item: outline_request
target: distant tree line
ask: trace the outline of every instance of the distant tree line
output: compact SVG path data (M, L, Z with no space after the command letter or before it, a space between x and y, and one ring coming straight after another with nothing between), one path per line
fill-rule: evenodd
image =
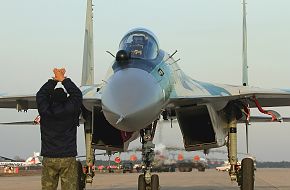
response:
M290 162L283 161L281 162L257 162L256 164L257 168L290 168Z

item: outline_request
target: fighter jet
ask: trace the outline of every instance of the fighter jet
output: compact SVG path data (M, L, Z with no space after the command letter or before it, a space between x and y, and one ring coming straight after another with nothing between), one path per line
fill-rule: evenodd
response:
M196 80L188 76L178 65L178 60L174 59L175 52L170 54L162 50L157 38L152 32L144 28L135 28L126 33L120 42L119 48L104 80L99 84L95 84L94 78L92 0L88 0L86 20L84 53L81 88L83 95L83 114L86 144L86 163L87 167L85 181L91 184L93 177L94 149L100 149L111 151L126 151L130 142L140 136L142 147L143 165L144 170L138 179L138 190L148 189L155 190L159 189L159 176L150 172L151 165L154 158L154 147L153 140L160 115L166 110L171 113L175 113L182 133L185 150L189 151L206 150L223 146L227 146L230 166L229 172L231 180L236 181L242 190L250 190L254 188L254 163L252 159L248 158L243 159L239 168L237 156L237 124L259 121L259 117L251 121L250 108L258 108L263 113L269 115L268 121L275 121L280 122L284 119L275 111L262 109L265 107L290 106L290 90L269 90L248 86L246 69L248 68L244 59L244 79L241 86L215 84ZM0 108L17 108L18 111L32 109L36 109L35 95L27 96L0 96Z
M36 165L41 165L41 159L43 158L41 158L39 153L34 152L34 155L33 156L28 158L24 161L18 161L4 157L0 156L0 158L4 158L6 160L0 162L0 166L18 167L22 167Z

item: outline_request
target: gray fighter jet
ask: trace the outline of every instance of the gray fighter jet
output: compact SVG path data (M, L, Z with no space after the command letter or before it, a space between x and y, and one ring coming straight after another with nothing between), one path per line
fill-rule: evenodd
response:
M138 190L150 189L155 190L159 189L159 176L151 173L150 169L154 156L154 146L152 142L160 115L165 111L175 114L182 132L185 150L189 151L204 150L224 146L228 146L228 155L230 166L229 172L231 180L237 181L242 190L252 190L254 186L254 161L250 158L244 158L239 168L237 156L237 123L245 123L247 127L249 122L262 121L276 121L280 122L284 119L277 112L270 110L264 110L262 107L290 106L290 90L270 90L247 86L246 42L244 40L244 78L241 86L214 84L195 80L185 74L178 64L178 60L174 60L174 54L169 54L161 48L156 36L149 30L142 28L133 29L124 35L119 45L119 50L116 54L105 79L99 84L94 83L94 78L92 0L88 0L86 21L84 53L81 88L83 95L83 114L86 144L86 161L87 169L85 175L85 181L90 184L93 178L94 150L99 149L110 151L126 151L130 142L139 137L141 138L144 170L138 180ZM27 96L0 96L0 108L17 108L18 111L32 109L36 109L35 95ZM257 108L263 113L271 116L262 118L251 117L249 108ZM246 39L245 26L244 24L244 39ZM245 1L243 5L245 11Z

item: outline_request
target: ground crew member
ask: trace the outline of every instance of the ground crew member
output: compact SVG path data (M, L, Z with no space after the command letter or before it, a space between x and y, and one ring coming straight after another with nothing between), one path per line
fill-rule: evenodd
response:
M77 155L77 146L76 141L77 127L79 124L79 116L82 103L82 94L80 90L70 79L65 77L65 69L54 69L53 71L55 75L53 79L49 79L40 89L37 93L36 99L38 110L40 116L41 142L41 154L43 157L43 165L41 182L42 184L42 190L56 190L58 185L59 177L61 180L61 190L77 190L77 168L75 156ZM63 88L55 88L58 82L61 82L67 92L65 92Z

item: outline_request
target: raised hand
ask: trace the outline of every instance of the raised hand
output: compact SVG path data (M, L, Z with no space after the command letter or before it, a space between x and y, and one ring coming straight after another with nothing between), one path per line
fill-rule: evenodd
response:
M54 79L55 80L59 82L62 82L66 77L64 75L66 71L65 68L61 68L61 69L54 68L53 71L55 76L53 77Z

